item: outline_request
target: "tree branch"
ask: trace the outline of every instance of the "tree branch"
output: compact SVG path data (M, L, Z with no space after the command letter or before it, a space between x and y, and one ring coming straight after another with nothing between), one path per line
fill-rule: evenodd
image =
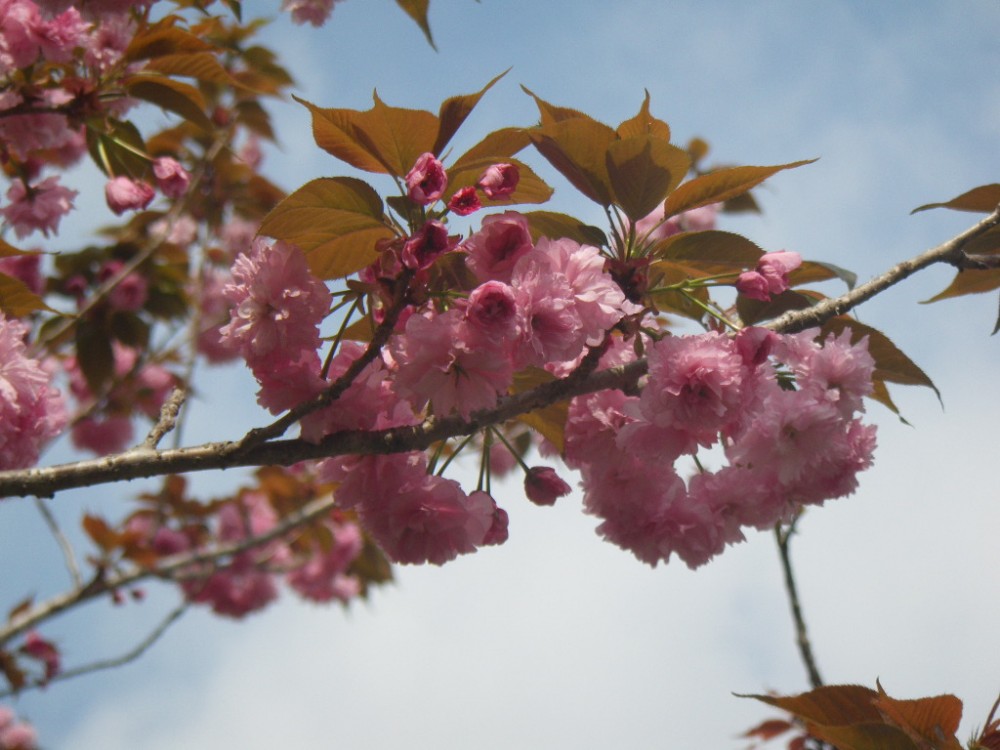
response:
M385 454L425 449L437 441L468 434L562 400L608 388L631 389L648 369L644 358L624 366L592 373L583 368L567 377L500 400L496 407L475 412L468 421L458 416L432 417L417 425L377 431L343 431L329 435L317 444L299 439L260 441L251 434L240 440L206 444L181 449L155 450L141 446L121 454L45 468L0 472L0 498L12 496L49 496L60 490L170 474L249 466L290 465L300 461L349 454ZM838 297L825 300L810 308L788 312L765 325L771 330L793 332L816 326L853 308L922 269L939 262L962 264L964 246L972 239L1000 225L1000 207L983 220L952 239L912 259L904 261L874 279ZM266 434L287 428L285 417L265 429ZM300 416L318 407L311 401L293 413Z
M781 560L785 584L795 628L797 646L802 660L808 674L810 684L814 689L821 687L823 683L813 654L800 604L790 558L790 540L794 532L795 521L784 532L779 525L775 527L775 535Z

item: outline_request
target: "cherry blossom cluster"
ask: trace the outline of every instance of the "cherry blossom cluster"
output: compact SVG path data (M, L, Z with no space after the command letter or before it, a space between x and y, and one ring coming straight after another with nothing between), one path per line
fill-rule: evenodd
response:
M0 215L20 239L38 231L46 236L57 231L60 221L73 207L77 192L62 185L58 175L43 177L45 167L64 169L76 163L86 152L85 121L95 121L102 116L120 118L133 103L120 89L117 83L123 76L137 72L141 63L124 64L124 54L138 27L130 10L151 5L151 0L99 0L77 5L56 0L1 0L0 13L0 158L10 166L11 183L6 192L7 205L0 207ZM174 199L185 192L190 177L182 165L169 155L150 160L155 187L137 175L111 174L105 190L108 205L116 214L149 206L157 188L166 196Z
M816 329L788 336L758 328L745 328L733 338L716 332L689 336L667 336L647 347L649 371L640 396L609 389L572 400L566 428L566 463L582 472L585 510L603 519L597 532L650 565L668 561L674 552L692 568L701 565L743 537L743 527L765 529L791 518L800 507L851 494L857 486L856 474L870 465L875 442L875 426L862 424L863 397L871 393L874 364L864 339L853 345L848 332L818 342ZM677 459L719 444L728 463L714 472L701 467L686 483L676 467Z
M361 593L363 583L349 570L362 551L364 542L360 527L339 510L329 514L322 522L329 539L327 545L295 546L293 533L263 544L251 545L222 562L192 564L178 574L183 592L189 601L208 606L217 614L238 618L265 607L278 597L281 579L302 598L316 602L347 602ZM159 557L200 551L215 546L234 545L270 533L280 520L267 495L260 490L246 490L234 500L223 504L217 514L215 528L209 533L199 524L180 526L162 523L155 512L141 511L132 515L126 524L126 532L141 539L143 547Z

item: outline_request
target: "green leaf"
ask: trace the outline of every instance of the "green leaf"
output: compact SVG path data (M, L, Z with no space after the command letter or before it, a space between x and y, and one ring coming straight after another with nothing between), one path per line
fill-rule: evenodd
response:
M528 134L538 151L578 190L592 200L605 207L612 205L614 194L607 166L606 155L608 148L617 138L615 132L607 126L588 117L556 121L528 130Z
M612 142L606 149L606 168L616 201L631 221L635 222L649 214L683 179L690 166L690 160L686 152L657 136L647 134L625 138Z
M829 319L821 328L821 336L824 340L829 334L838 335L845 329L851 330L851 340L853 344L868 335L868 349L875 362L876 367L873 375L875 379L907 385L919 385L931 388L940 399L940 393L930 378L883 333L848 316L839 316Z
M657 137L669 142L672 134L667 123L650 115L649 110L650 95L647 89L639 112L636 116L621 123L616 131L618 136L623 139L649 135Z
M584 245L590 245L598 247L604 247L608 245L607 237L600 228L586 224L572 216L556 212L542 211L523 212L523 215L528 221L533 240L537 242L540 237L547 237L553 239L565 237Z
M311 269L320 278L328 279L344 277L365 267L377 258L375 246L379 240L393 238L393 232L385 225L382 202L375 190L361 179L345 177L315 179L284 198L263 220L258 233L295 244L305 252Z
M441 105L438 116L438 133L431 152L439 157L446 146L485 93L498 81L509 72L509 68L488 82L478 93L452 97L444 101Z
M108 119L95 127L86 127L86 137L88 149L95 164L108 176L127 176L139 179L149 171L151 163L144 141L138 129L131 122Z
M8 316L17 318L24 317L38 310L45 310L54 311L20 279L8 275L0 272L0 309Z
M985 213L990 213L1000 205L1000 184L995 183L974 188L946 202L925 204L914 209L911 214L934 208L947 208L955 210Z
M658 258L684 262L703 271L702 276L739 272L747 268L753 268L764 251L757 245L747 238L734 233L717 230L706 230L695 232L683 232L656 242L650 248L650 255Z
M429 0L396 0L397 4L414 20L423 32L430 46L436 51L437 49L433 40L427 16L429 4Z
M92 321L84 319L78 322L76 329L75 351L78 364L92 393L99 394L103 393L105 384L109 382L114 374L114 356L110 339L105 331L98 326Z
M667 197L665 204L665 215L669 217L688 210L718 202L723 202L742 195L774 174L782 170L794 168L817 161L812 159L775 166L744 166L720 169L697 177L681 185Z
M163 76L139 75L126 78L123 83L129 96L149 102L163 109L177 114L206 131L212 131L212 124L205 112L206 103L200 91L194 86Z

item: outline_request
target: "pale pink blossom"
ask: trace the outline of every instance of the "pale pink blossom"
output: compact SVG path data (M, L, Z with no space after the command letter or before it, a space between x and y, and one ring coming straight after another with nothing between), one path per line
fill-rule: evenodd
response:
M58 182L59 178L53 175L28 189L22 180L13 181L7 193L10 204L0 211L6 221L13 227L18 238L22 238L39 229L47 237L50 232L57 232L61 218L73 208L73 202L78 192L61 186Z
M527 365L542 367L547 364L575 359L584 347L588 334L575 304L574 293L566 277L561 273L553 272L547 264L529 261L529 256L525 256L517 265L511 281L517 303L519 336L515 353L515 364L519 367Z
M126 449L132 441L134 436L134 430L131 418L127 416L117 415L107 415L103 416L87 416L76 421L71 428L71 439L74 447L83 450L88 450L98 455L107 455L120 452Z
M625 426L636 422L639 397L626 395L617 389L601 391L573 398L569 406L565 429L565 455L567 464L572 468L580 469L589 464L612 460L621 453L617 445L618 435Z
M71 7L45 23L37 32L37 41L43 56L51 62L64 63L70 61L76 48L82 45L90 25L84 21L76 8Z
M476 410L494 406L499 394L506 391L512 381L513 367L505 350L480 337L474 336L463 322L461 311L454 308L446 313L413 315L408 319L403 333L393 338L390 344L390 353L396 365L394 384L397 392L419 409L429 401L436 415L444 416L455 410L466 419Z
M514 164L506 163L493 164L485 170L476 183L491 200L501 200L510 197L517 187L520 175L518 167Z
M120 215L126 211L144 209L151 203L155 196L155 191L148 183L123 176L111 178L105 185L105 196L107 204L116 215Z
M852 346L850 330L846 329L838 336L829 335L820 347L814 341L818 333L815 328L801 333L785 337L780 356L791 368L795 374L797 386L802 390L812 393L818 398L827 400L835 404L842 417L851 418L855 413L864 411L863 398L871 394L875 362L868 350L868 338L864 337Z
M347 573L349 567L357 558L363 549L363 536L356 523L337 523L332 521L328 524L332 540L328 548L314 550L306 561L287 575L286 580L289 586L305 598L317 602L338 601L345 602L359 594L361 590L361 582L355 577Z
M21 469L34 465L37 461L41 447L63 430L67 421L65 405L59 392L50 385L50 376L38 361L27 356L24 340L29 328L19 321L7 318L0 312L0 470Z
M637 235L644 244L667 238L681 232L704 231L714 229L716 224L716 218L720 208L720 204L711 204L689 210L664 220L665 211L664 204L660 203L651 213L636 222L635 229Z
M175 199L181 197L187 190L190 183L190 175L176 160L170 157L161 157L154 160L152 169L159 189L165 196Z
M641 397L642 413L655 425L687 431L705 446L713 444L719 432L736 419L742 402L743 362L731 339L715 332L696 336L669 336L653 344L648 351L649 379Z
M230 323L221 329L222 336L238 349L254 371L278 369L285 362L297 359L302 350L316 350L320 343L318 326L329 310L331 295L325 285L310 273L303 253L296 247L283 242L269 244L258 237L248 253L241 254L232 265L232 282L223 288L223 294L232 307Z
M495 280L510 283L514 267L518 260L532 249L533 245L527 221L523 215L513 211L508 211L501 215L492 215L484 218L481 229L466 240L462 246L467 255L467 265L480 281Z
M420 205L427 205L433 203L442 197L447 186L448 178L442 162L429 152L421 155L406 176L405 180L409 198L414 202Z
M294 23L299 24L309 23L316 27L322 26L328 19L332 12L334 3L338 0L282 0L281 10L290 13Z
M17 721L14 712L6 706L0 705L0 750L37 750L37 736L33 727L26 723Z
M499 281L487 281L477 287L470 293L465 311L465 321L484 336L499 342L510 341L515 337L517 330L517 308L514 290L508 285Z
M35 3L28 0L6 0L0 7L0 48L9 68L23 68L35 63L39 56L39 39L44 27L44 21Z
M798 253L787 251L779 251L762 254L754 271L745 272L740 274L736 283L737 290L746 297L763 301L769 301L771 297L782 293L789 288L789 273L800 266L802 262L801 257Z

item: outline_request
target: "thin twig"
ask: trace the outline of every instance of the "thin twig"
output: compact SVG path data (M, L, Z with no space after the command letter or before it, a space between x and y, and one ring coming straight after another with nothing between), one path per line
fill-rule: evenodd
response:
M145 638L131 650L117 657L96 661L60 672L52 678L44 683L32 683L23 686L16 691L10 689L0 691L0 699L9 697L15 694L22 694L28 690L42 688L57 682L125 665L139 658L155 644L165 633L189 608L189 602L185 601L171 611L163 621Z
M332 495L314 500L293 513L289 514L267 531L235 542L164 557L148 567L139 567L113 574L100 572L88 583L29 607L17 613L0 629L0 647L30 629L84 602L130 586L140 581L151 578L161 578L168 579L174 574L201 563L218 561L262 545L279 538L295 529L327 514L335 505Z
M159 417L142 444L142 449L155 450L163 436L170 432L176 426L178 414L186 400L187 392L186 387L175 387L170 396L164 403L161 408Z
M783 532L779 523L774 530L781 560L787 594L795 627L796 643L802 660L808 674L810 683L813 688L820 688L823 684L812 649L802 611L795 581L790 556L790 540L794 532L795 521Z
M41 498L35 498L35 505L45 521L61 550L74 587L81 587L82 579L74 551L70 542L59 526L57 521L46 504L45 500Z

